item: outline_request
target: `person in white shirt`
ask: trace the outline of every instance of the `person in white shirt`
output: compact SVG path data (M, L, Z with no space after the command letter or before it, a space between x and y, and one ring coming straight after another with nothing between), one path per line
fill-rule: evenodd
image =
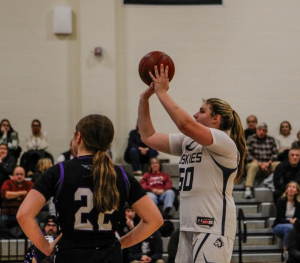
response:
M155 76L149 73L153 81L147 90L140 95L138 123L143 142L156 150L173 155L181 156L179 163L180 180L179 184L180 198L180 235L178 249L175 262L180 263L230 262L231 258L236 231L236 209L232 194L234 183L238 181L242 175L246 148L246 144L242 125L239 116L227 102L215 98L204 100L200 110L193 115L194 119L177 104L173 100L167 92L169 88L168 66L165 70L162 64L159 71L155 67ZM156 132L151 121L149 105L149 98L155 93L165 109L180 131L180 134L164 134Z
M27 150L47 150L45 149L49 146L48 141L48 136L46 132L42 132L41 129L41 122L38 120L36 119L32 121L31 126L32 132L26 136L26 140Z
M280 133L276 138L277 147L279 152L278 159L280 161L287 160L288 158L288 152L291 147L292 144L295 140L295 138L291 133L292 128L290 122L286 121L282 121L280 125L280 129L279 131Z

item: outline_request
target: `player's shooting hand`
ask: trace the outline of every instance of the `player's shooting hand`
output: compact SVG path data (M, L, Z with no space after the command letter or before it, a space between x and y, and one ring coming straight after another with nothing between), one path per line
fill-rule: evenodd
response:
M141 92L140 99L143 100L149 100L150 97L155 93L154 88L154 83L152 82L148 88L142 93Z
M149 74L152 79L154 83L154 87L155 93L163 91L165 92L168 91L169 87L168 68L168 66L167 65L165 69L163 64L161 64L160 67L160 73L157 66L155 66L155 77L150 71Z

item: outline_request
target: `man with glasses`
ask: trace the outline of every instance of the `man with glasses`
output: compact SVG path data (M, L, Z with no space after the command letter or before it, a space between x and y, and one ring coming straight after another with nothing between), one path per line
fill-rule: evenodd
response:
M34 184L30 181L25 181L25 171L23 167L17 166L14 170L11 180L6 180L3 184L1 190L1 196L3 200L2 208L1 213L2 211L1 222L1 233L4 238L9 238L13 237L17 238L23 235L23 232L19 226L16 217L17 211L19 207L25 198L28 193L32 188Z
M39 250L32 244L26 256L25 257L25 263L31 262L34 263L54 262L54 254L51 254L49 257L44 254ZM49 242L53 242L53 241L57 236L57 220L55 216L53 216L49 215L49 216L45 218L44 227L42 231L48 241Z
M246 122L247 120L247 129L244 130L245 136L246 141L248 137L256 133L256 130L257 120L256 116L252 115L250 115L249 117L248 115Z

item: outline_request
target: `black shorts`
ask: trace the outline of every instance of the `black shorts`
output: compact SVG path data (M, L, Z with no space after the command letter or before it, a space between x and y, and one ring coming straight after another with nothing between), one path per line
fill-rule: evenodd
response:
M55 257L55 263L68 263L66 262L75 263L122 263L122 253L120 244L119 242L110 246L102 248L96 249L70 249L61 251L57 251Z

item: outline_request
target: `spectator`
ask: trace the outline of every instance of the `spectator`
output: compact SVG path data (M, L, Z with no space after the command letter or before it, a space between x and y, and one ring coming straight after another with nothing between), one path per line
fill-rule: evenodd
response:
M42 132L41 129L41 122L38 120L36 119L32 121L31 126L32 131L31 133L27 135L26 140L27 150L47 150L45 149L49 146L48 141L48 136L46 132Z
M41 131L41 123L39 120L35 119L36 120L33 120L31 125L32 131L26 138L27 147L28 151L23 154L20 161L21 166L24 167L25 171L27 175L31 175L35 170L35 167L39 159L44 158L50 158L53 164L53 161L54 163L53 157L51 154L46 151L46 149L48 146L48 140L47 133Z
M274 138L267 135L267 125L264 123L260 123L256 128L256 133L247 139L247 150L248 150L246 159L247 163L246 168L246 180L245 185L246 189L245 191L244 198L249 199L253 198L253 194L252 194L255 178L258 174L267 176L272 173L273 173L275 169L279 162L275 162L278 152L275 140Z
M17 211L19 207L32 187L33 187L33 183L25 180L25 172L23 167L17 166L14 170L12 178L14 179L5 181L1 189L1 196L3 200L2 217L2 222L1 227L2 233L4 237L20 237L23 233L21 229L18 225L16 218ZM6 207L16 207L14 208L4 208Z
M9 152L17 161L19 157L22 150L20 146L19 147L19 142L18 133L12 128L10 123L9 120L5 119L3 119L0 124L0 143L5 143L7 146Z
M299 148L300 150L300 129L297 134L297 136L298 140L294 141L292 144L291 148Z
M72 140L70 143L70 149L67 151L62 153L57 159L57 163L72 159L75 157L75 154L73 150L72 149Z
M163 244L160 232L157 230L149 237L143 241L137 244L130 248L131 252L130 263L151 263L149 262L158 263L164 263L164 260L162 260Z
M256 133L256 130L257 120L256 116L252 115L250 115L249 117L248 115L246 122L247 120L247 129L244 130L245 136L246 141L248 137Z
M276 218L273 225L273 231L275 235L279 236L284 238L283 245L284 243L284 253L287 249L287 236L290 230L292 229L293 225L297 219L300 219L300 189L299 185L295 182L291 181L291 182L287 184L285 192L282 197L278 199L276 206Z
M275 190L273 194L274 198L274 203L276 204L279 197L285 192L285 188L288 183L292 181L294 181L300 184L300 149L293 149L293 148L289 150L288 156L288 160L285 160L278 165L275 170L273 178Z
M50 158L44 158L40 159L37 163L35 171L33 175L32 176L32 182L35 183L39 176L45 171L52 166L53 166L52 162Z
M16 161L14 157L8 152L7 145L4 143L0 143L0 190L2 186L4 182L4 181L8 180L13 173L14 169L16 165ZM1 207L2 200L0 196L0 205Z
M160 202L164 202L164 206L163 219L169 219L173 217L170 214L174 201L175 197L175 193L172 189L172 182L169 174L162 172L162 166L160 162L157 158L151 158L150 161L149 172L145 173L142 178L140 182L143 188L151 198L157 206Z
M291 135L291 129L292 129L291 125L288 121L284 121L280 124L280 128L279 132L280 132L279 136L277 136L276 140L279 153L278 158L279 161L282 161L287 159L288 157L288 151L291 147L291 146L294 141L294 136Z
M25 263L33 262L32 263L54 262L54 256L53 252L49 257L44 254L39 250L32 244L25 258ZM57 237L57 221L55 216L48 216L45 220L44 224L44 228L42 231L48 241L51 242Z
M157 151L151 148L150 148L141 141L141 137L138 125L137 125L135 130L132 130L129 135L128 144L127 148L124 155L124 159L127 163L131 163L134 175L142 175L142 168L141 164L149 163L150 158L156 157L159 153Z
M296 263L300 262L300 219L299 219L295 221L295 222L292 229L289 232L287 237L287 241L288 259L286 262L287 263Z
M128 233L139 223L140 219L136 214L134 209L132 208L130 204L126 202L124 208L124 216L123 220L120 221L120 223L118 231L119 236L121 237L127 234ZM129 258L130 249L128 248L126 248L122 250L123 258L123 263L128 263L130 259Z

